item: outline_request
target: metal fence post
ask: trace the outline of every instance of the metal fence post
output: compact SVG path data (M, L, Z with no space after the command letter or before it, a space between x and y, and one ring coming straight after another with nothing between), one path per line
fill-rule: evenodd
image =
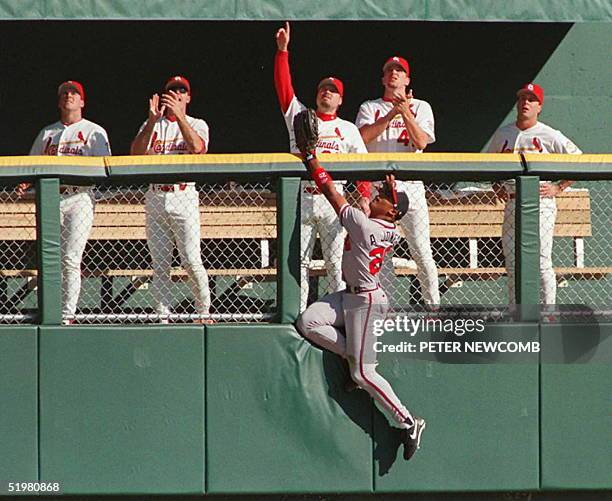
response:
M294 323L299 315L300 302L300 178L281 177L277 183L277 278L277 303L278 313L277 318L280 323Z
M539 177L533 176L519 176L516 181L515 228L515 280L516 302L519 309L520 320L535 322L539 321L540 268L539 264L540 256L540 214Z
M35 184L36 190L36 203L37 257L38 281L37 287L38 303L38 322L42 325L59 325L62 319L61 308L61 293L62 289L61 272L60 239L61 232L60 227L60 210L59 179L37 179Z

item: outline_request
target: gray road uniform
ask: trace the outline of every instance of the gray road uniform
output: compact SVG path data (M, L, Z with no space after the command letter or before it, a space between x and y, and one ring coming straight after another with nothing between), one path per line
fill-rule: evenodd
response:
M342 259L342 273L348 289L327 295L308 307L298 320L297 326L302 335L316 344L345 358L349 363L352 378L359 386L368 392L392 425L398 428L409 429L413 424L414 418L396 395L387 380L376 372L376 352L373 345L380 339L374 335L373 322L385 318L388 308L387 296L379 284L378 275L386 255L401 238L395 224L380 219L370 219L361 211L346 204L339 211L340 222L347 232Z

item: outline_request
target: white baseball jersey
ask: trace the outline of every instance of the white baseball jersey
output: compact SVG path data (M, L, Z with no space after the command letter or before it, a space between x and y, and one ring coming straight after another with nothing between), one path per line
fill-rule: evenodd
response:
M190 152L181 132L177 121L164 116L156 122L153 131L149 145L145 154L152 155L173 154L189 154ZM207 151L209 142L209 128L207 124L204 120L186 116L187 122L201 138L204 142L205 148ZM143 130L147 122L145 121L140 128L139 133Z
M499 128L495 133L488 148L487 152L492 153L513 153L536 154L558 153L559 154L581 154L582 152L574 143L559 131L541 122L537 122L534 126L524 130L519 129L515 123L508 124ZM514 191L514 180L503 183L510 194Z
M558 130L552 128L541 122L537 122L534 126L528 129L524 130L518 128L515 123L508 124L498 129L494 135L487 151L491 153L509 153L540 154L546 153L571 154L582 154L581 150L569 139Z
M111 155L108 137L106 131L100 126L86 119L82 119L72 125L66 125L59 121L45 127L40 131L31 148L30 155L75 156L107 156Z
M319 137L316 150L316 154L327 153L367 153L368 151L356 126L352 123L337 117L330 117L330 119L323 119L318 116ZM300 112L307 108L294 96L284 116L290 139L290 151L293 153L299 153L295 140L293 128L293 121L295 116Z
M414 144L408 134L402 116L398 113L390 122L385 130L375 139L368 143L367 148L369 152L422 152ZM373 123L390 112L393 107L393 102L380 98L364 102L360 107L356 120L356 126L360 128ZM410 105L411 110L419 127L428 135L428 144L435 142L434 119L432 108L426 101L413 98Z
M395 224L379 219L369 218L360 210L345 204L339 211L340 223L347 231L342 259L342 267L343 277L349 286L367 289L375 289L379 284L377 276L382 266L385 255L402 239Z

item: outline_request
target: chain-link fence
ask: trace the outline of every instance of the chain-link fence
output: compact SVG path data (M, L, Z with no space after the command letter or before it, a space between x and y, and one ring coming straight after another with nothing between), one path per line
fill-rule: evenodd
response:
M556 209L541 210L541 217L545 217L549 227L551 219L555 219L554 239L552 250L552 263L555 273L555 287L554 304L558 305L561 315L570 318L580 318L581 314L589 317L592 313L603 314L609 318L612 312L612 228L610 215L612 211L612 181L597 181L587 182L577 181L560 196L556 197Z
M400 183L400 188L408 193L411 205L410 211L400 222L403 238L379 276L394 311L429 311L432 305L441 305L443 310L449 311L455 307L482 306L485 311L505 310L507 305L515 303L514 279L515 207L515 191L513 181L499 183L465 182L443 187L415 182ZM609 215L611 210L612 182L577 183L556 198L541 198L541 273L542 277L541 300L543 304L582 304L594 309L609 308L611 295L612 237ZM312 195L304 188L302 197L303 225L318 218L324 220L323 234L319 228L320 246L315 246L312 260L302 260L309 271L309 302L333 290L338 283L329 272L331 266L325 256L325 249L335 249L334 259L339 260L342 251L330 229L327 212L323 211L325 200L321 195ZM355 206L359 196L350 183L346 187L347 198ZM306 256L312 233L302 233L302 253ZM306 304L306 293L302 292L302 310Z
M64 320L82 323L112 322L241 321L257 321L271 318L276 309L276 198L269 184L181 184L101 187L91 188L61 187L62 303ZM394 310L428 310L427 305L441 304L443 309L475 304L493 308L509 304L513 293L506 266L514 254L514 196L510 187L508 201L501 201L488 182L464 182L443 188L416 182L406 184L413 212L401 220L403 238L380 276ZM576 304L594 312L610 312L612 292L612 229L609 215L612 209L612 181L577 182L555 199L541 199L542 303L557 305L562 312L576 311ZM36 286L36 227L33 189L19 197L13 185L0 190L2 230L0 241L0 322L29 322L35 317L37 307ZM301 195L302 223L302 307L328 292L343 288L340 267L344 234L329 203L307 183L302 183ZM354 206L359 196L353 182L338 184Z
M505 204L495 194L488 183L461 183L452 189L427 186L420 181L409 182L399 182L398 189L406 191L410 201L410 209L399 225L403 238L381 272L380 279L394 310L416 310L438 305L507 305L507 287L501 241ZM330 225L326 218L327 234L319 230L320 246L315 246L314 259L308 263L310 271L310 301L314 300L313 287L319 296L333 290L338 281L329 278L329 266L324 254L326 247L336 250L336 260L341 258L342 248L329 233ZM320 195L311 195L303 189L302 200L302 229L308 221L304 216L304 207L312 203L316 212L319 203L319 219L323 214L323 206L329 203ZM359 195L350 182L346 187L347 199L356 207ZM306 248L311 234L302 232L302 252ZM305 296L303 292L301 308L305 308Z
M276 268L275 264L276 214L276 199L268 184L252 184L196 185L192 183L138 185L94 188L84 195L94 200L92 225L82 216L79 223L70 229L74 240L86 243L80 266L82 281L79 289L71 288L69 283L64 287L63 314L64 322L75 321L80 323L117 322L152 322L253 321L270 319L276 308Z
M0 322L30 322L34 320L37 308L36 283L36 231L35 198L33 189L20 196L17 191L15 186L5 186L0 188Z

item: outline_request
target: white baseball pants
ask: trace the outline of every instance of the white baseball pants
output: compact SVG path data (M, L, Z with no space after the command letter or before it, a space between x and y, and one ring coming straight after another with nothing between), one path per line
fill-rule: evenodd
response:
M81 288L81 267L82 257L93 225L94 215L94 200L92 194L88 191L82 191L70 194L61 195L60 203L61 245L62 287L62 317L75 315Z
M341 265L345 232L341 226L337 215L331 205L327 200L324 195L307 193L302 190L301 197L301 302L300 311L306 310L309 288L309 269L317 234L320 238L323 257L326 265L328 282L327 287L328 292L335 292L346 288L342 276Z
M375 370L377 355L373 344L379 340L374 334L373 322L378 319L384 319L388 308L387 295L379 288L371 292L353 294L342 291L327 295L309 306L297 321L297 328L303 336L318 345L341 356L348 361L352 379L362 388L368 392L393 427L408 429L413 425L413 417L394 392L387 380Z
M553 236L557 212L556 200L550 197L540 198L539 222L540 232L540 251L541 301L548 306L556 303L556 278L552 261ZM504 211L504 217L502 231L502 245L507 273L509 297L509 305L516 305L515 288L515 214L516 200L512 198L507 201Z
M156 310L159 315L166 315L170 313L173 295L173 286L171 278L172 259L174 246L178 248L181 264L187 273L195 302L196 309L199 314L208 314L211 302L208 277L201 258L199 196L194 186L188 186L182 191L173 191L167 192L148 190L145 196L147 241L152 260L153 275L152 286L152 293L156 302Z
M411 182L400 182L398 184L398 189L405 191L409 199L409 210L399 223L403 230L411 255L417 266L417 275L424 301L428 305L440 305L440 297L437 268L432 253L430 238L430 228L429 213L425 193L425 188L423 183L419 181ZM392 279L394 275L391 257L388 257L381 271L381 282L386 290L391 290Z

